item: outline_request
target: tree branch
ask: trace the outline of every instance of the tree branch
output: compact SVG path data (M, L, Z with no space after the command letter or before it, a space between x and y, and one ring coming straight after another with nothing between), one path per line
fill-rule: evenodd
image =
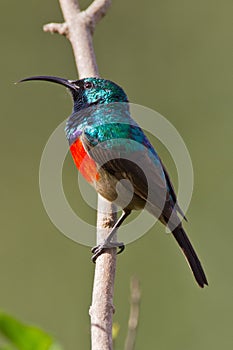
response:
M104 0L96 0L84 11L83 12L85 15L88 23L92 29L92 31L94 31L96 24L104 17L108 10L111 4L111 1L109 0L108 1Z
M112 350L112 316L114 312L113 300L116 263L116 248L112 249L108 249L105 254L99 256L96 262L95 276L93 285L92 304L89 311L91 318L92 349L93 350ZM110 206L109 202L99 195L98 200L97 234L97 244L104 240L114 224L116 220L115 206Z
M68 38L72 46L79 75L80 78L96 76L99 76L92 40L92 35L96 25L106 13L111 4L111 0L96 0L84 11L80 11L80 7L77 0L59 0L64 17L65 23L51 23L44 26L44 31L64 35ZM97 259L93 286L92 305L90 309L92 344L92 350L112 350L112 316L114 311L113 302L113 297L116 262L116 248L109 249ZM116 214L115 207L110 203L100 196L98 196L97 233L97 244L106 238L111 228L116 221Z

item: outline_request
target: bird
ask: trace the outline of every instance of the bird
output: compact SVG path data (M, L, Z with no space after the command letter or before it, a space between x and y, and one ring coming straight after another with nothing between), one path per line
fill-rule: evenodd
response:
M46 81L62 85L68 89L73 99L73 110L66 123L65 131L72 157L76 166L85 179L92 185L99 194L109 201L113 202L122 209L122 213L104 242L92 248L93 255L92 259L93 263L107 248L118 247L120 254L124 249L124 244L120 242L112 242L113 235L132 211L145 209L155 217L170 230L185 256L198 285L202 288L208 283L203 267L183 227L182 219L186 219L178 203L174 188L168 173L162 161L142 129L131 116L128 97L122 88L112 81L96 77L90 77L77 80L70 80L63 78L51 76L32 76L21 80L20 82L37 80Z

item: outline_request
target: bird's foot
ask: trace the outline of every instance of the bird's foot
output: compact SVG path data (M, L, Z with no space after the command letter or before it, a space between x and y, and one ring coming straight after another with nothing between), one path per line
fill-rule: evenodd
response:
M94 253L91 259L93 263L94 262L95 263L97 258L108 249L113 248L119 248L119 251L116 253L119 254L125 249L125 247L124 243L120 242L112 242L104 241L103 243L96 246L91 249L91 252Z

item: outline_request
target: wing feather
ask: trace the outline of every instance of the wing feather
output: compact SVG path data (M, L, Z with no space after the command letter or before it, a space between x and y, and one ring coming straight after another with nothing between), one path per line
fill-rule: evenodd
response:
M148 141L142 131L142 130L137 127L137 131L142 133L141 137L145 138L147 143L146 146L135 140L128 137L126 138L106 138L105 141L99 142L98 133L96 126L94 132L92 127L87 127L81 135L83 145L90 157L94 159L97 164L113 176L119 181L125 179L130 181L134 189L134 193L151 206L151 212L156 212L157 218L162 213L170 218L171 212L171 200L167 188L166 177L160 160L152 150L148 149ZM125 124L122 124L122 128L125 128Z

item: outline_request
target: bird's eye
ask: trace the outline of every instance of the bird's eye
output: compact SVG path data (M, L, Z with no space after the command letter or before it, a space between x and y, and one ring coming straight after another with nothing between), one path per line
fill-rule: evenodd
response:
M89 89L93 87L93 84L90 82L85 82L84 84L84 88L87 89Z

